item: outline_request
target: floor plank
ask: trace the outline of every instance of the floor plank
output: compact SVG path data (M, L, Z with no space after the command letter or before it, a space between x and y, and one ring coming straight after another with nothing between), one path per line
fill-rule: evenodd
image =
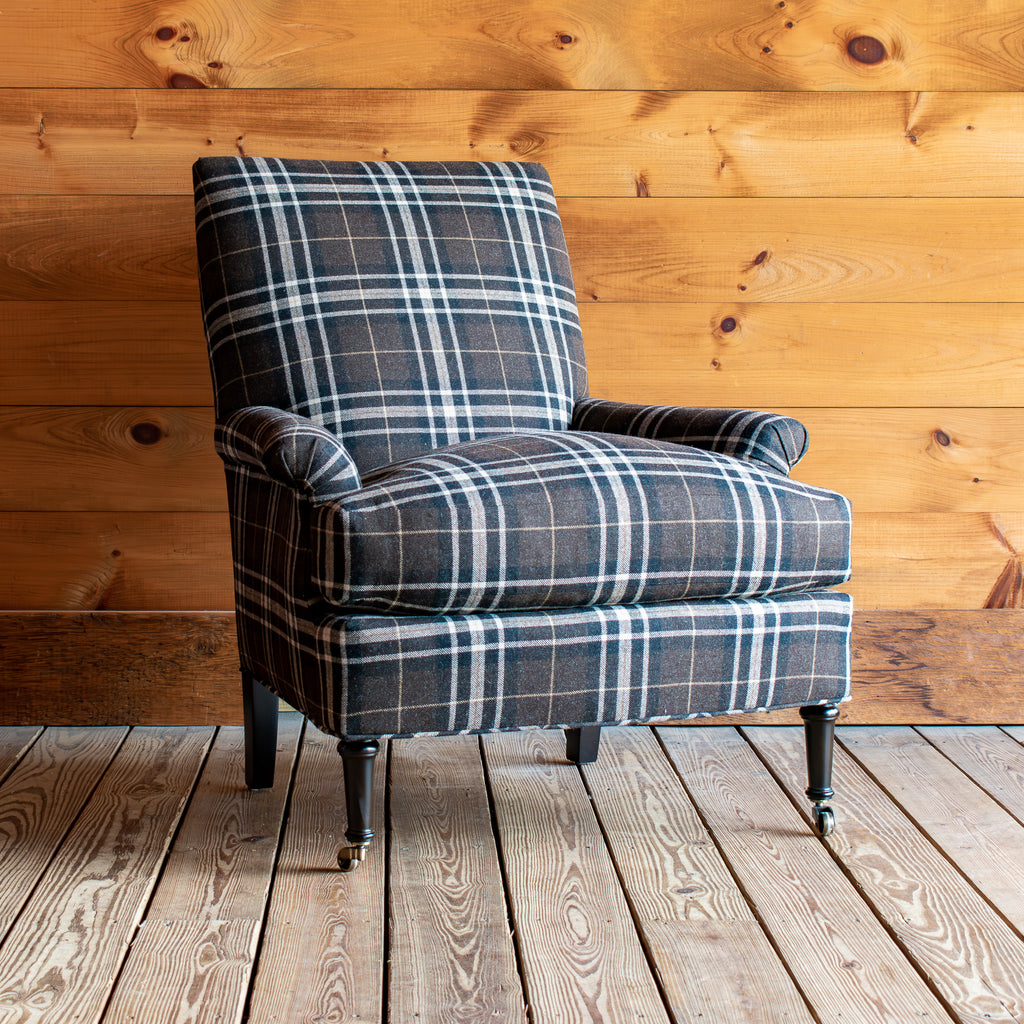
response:
M668 1022L668 1017L650 971L578 770L564 759L564 740L559 732L530 732L486 735L483 742L532 1022L536 1024L620 1024L624 1022Z
M281 715L274 788L250 792L244 787L244 737L242 728L224 728L219 732L144 921L119 978L103 1024L174 1024L185 1021L206 1024L233 1024L242 1018L274 867L283 813L302 727L300 715Z
M1024 747L1014 735L1024 738L1024 731L1010 726L1004 731L996 727L976 726L920 727L916 730L923 736L1019 821L1024 822Z
M103 729L48 729L26 753L0 790L0 875L4 879L0 890L0 941L5 936L51 861L69 829L112 759L127 732L125 728Z
M780 790L744 739L734 729L694 730L665 728L658 731L689 792L775 944L793 971L796 982L822 1021L842 1020L846 1024L876 1024L917 1020L935 1022L949 1019L942 1006L896 947L856 891Z
M0 781L1 783L42 733L42 727L23 726L19 727L6 727L0 730Z
M603 729L599 759L582 770L639 928L662 981L670 1007L678 1022L705 1018L720 1024L773 1020L811 1023L812 1015L704 827L652 731L638 728Z
M911 727L888 727L846 727L840 732L841 742L892 798L1018 931L1024 935L1024 860L1019 853L1024 847L1024 827Z
M214 732L209 727L177 730L135 729L129 735L0 950L0 1021L22 1024L90 1024L99 1020L130 938L143 913L176 826Z
M342 766L336 740L308 726L301 751L250 1004L249 1021L253 1024L361 1024L381 1020L383 1001L385 844L382 827L371 844L364 863L348 875L338 871L336 856L343 843L346 820ZM384 791L387 757L386 744L382 743L375 772L373 820L384 822Z
M973 887L893 803L841 746L835 753L837 831L827 842L878 914L962 1022L1019 1022L1024 1020L1024 944ZM786 788L802 814L809 820L811 803L805 798L804 744L801 729L760 727L743 730Z
M491 825L488 798L477 737L398 739L392 745L391 777L390 908L391 921L389 1019L397 1024L414 1021L459 1022L494 1020L527 1022L512 938L505 914L503 883Z

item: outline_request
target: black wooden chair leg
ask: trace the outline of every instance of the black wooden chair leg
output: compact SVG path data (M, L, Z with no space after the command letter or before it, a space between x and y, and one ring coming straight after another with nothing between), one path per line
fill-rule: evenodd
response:
M242 671L242 682L245 749L245 781L249 789L271 788L274 782L277 742L278 720L278 698L257 679L249 673Z
M832 785L833 753L835 722L839 715L839 708L833 704L800 707L800 715L804 722L808 777L808 787L805 794L814 802L814 825L822 836L830 836L835 828L835 816L829 802L835 794Z
M340 848L338 856L338 864L342 871L351 871L360 864L375 833L372 827L372 787L375 759L379 749L378 741L365 739L343 740L338 743L338 750L343 760L348 825L345 836L350 845Z
M566 756L568 760L577 764L594 762L598 758L601 726L600 725L566 729Z

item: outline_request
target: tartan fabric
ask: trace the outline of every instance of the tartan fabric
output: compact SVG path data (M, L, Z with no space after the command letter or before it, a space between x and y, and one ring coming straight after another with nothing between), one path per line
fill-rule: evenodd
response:
M239 409L215 427L214 445L219 455L228 464L247 465L261 470L271 478L320 501L340 497L361 485L359 475L351 458L334 434L303 417L271 407L257 407Z
M354 163L211 156L194 164L200 283L219 420L245 406L266 405L301 414L337 435L361 472L421 452L491 434L568 427L575 401L586 394L585 361L566 246L549 179L540 165L512 163Z
M807 451L808 439L805 427L795 419L775 414L742 410L674 407L628 404L589 398L580 401L575 408L571 426L574 430L606 432L666 440L689 445L745 460L757 462L787 475Z
M850 507L844 498L728 456L662 441L573 431L520 434L465 443L374 471L364 478L362 488L317 507L312 514L315 583L324 598L340 609L405 614L618 605L777 593L833 586L849 579Z
M820 592L769 598L552 611L431 617L354 616L327 619L318 628L319 660L325 671L316 716L335 734L363 735L477 732L532 727L635 723L840 701L849 697L849 642L851 606L847 595Z
M227 468L241 665L329 733L345 736L403 735L648 721L845 700L849 694L850 600L823 589L848 572L849 507L843 498L786 479L807 441L802 426L783 417L727 410L676 410L590 400L565 244L546 173L532 164L351 164L212 157L195 165L197 233L202 293L218 416L216 446Z

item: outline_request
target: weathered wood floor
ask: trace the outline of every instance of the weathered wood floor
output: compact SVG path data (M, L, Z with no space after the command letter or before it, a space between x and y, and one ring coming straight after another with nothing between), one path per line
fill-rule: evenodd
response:
M249 794L242 786L240 729L9 729L0 738L0 1022L120 1023L203 1022L559 1022L795 1022L1024 1021L1024 729L990 727L841 729L836 769L838 832L827 844L809 831L800 731L772 728L606 729L599 762L581 770L565 762L561 735L548 732L391 742L377 791L378 814L388 822L362 868L346 876L333 867L345 821L334 741L284 716L275 790Z

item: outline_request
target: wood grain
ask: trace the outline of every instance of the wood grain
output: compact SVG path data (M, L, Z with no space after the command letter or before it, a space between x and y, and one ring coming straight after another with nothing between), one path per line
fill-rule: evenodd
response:
M25 610L157 610L234 609L229 524L224 513L46 513L0 513L0 601Z
M304 737L263 942L250 1002L249 1019L264 1024L283 1024L320 1019L337 1024L353 1024L381 1020L383 969L387 954L384 945L384 881L385 847L383 828L371 845L363 864L355 871L344 875L337 869L337 851L345 842L346 816L341 758L336 753L336 740L310 727ZM387 756L386 742L379 754L375 775L372 813L375 822L382 823Z
M483 742L513 917L522 960L523 977L532 1020L540 1024L575 1022L579 1024L668 1020L635 931L629 911L577 769L565 761L563 739L559 732L531 732L488 734Z
M842 731L841 743L881 786L1019 933L1024 929L1024 868L1011 853L1024 845L1024 825L1014 819L966 775L911 728L897 727L881 728L851 727Z
M706 1019L726 1024L772 1019L810 1023L813 1018L700 820L650 729L638 728L602 729L600 757L581 769L639 931L663 985L671 1013L677 1021Z
M241 724L234 614L224 613L4 613L0 614L0 686L6 698L0 706L0 726L20 726L44 719L55 725L147 724L151 725ZM863 611L855 612L852 645L854 701L844 705L843 720L860 724L961 723L1024 723L1019 683L1024 627L1020 611ZM698 721L694 724L799 723L795 710Z
M392 742L391 773L389 888L390 925L389 1020L460 1022L493 1018L526 1023L526 1011L507 917L499 911L505 900L498 853L495 847L479 744L476 737L402 739Z
M658 729L658 733L691 796L767 931L813 1009L824 1019L834 1018L840 1006L843 1019L860 1022L944 1019L944 1009L911 966L894 947L857 892L780 791L750 748L734 730Z
M227 504L222 465L213 449L213 411L207 408L0 407L0 510L56 511L141 511L222 512Z
M0 867L5 881L0 894L0 942L6 935L63 841L69 829L124 739L127 730L123 728L102 729L48 729L25 755L0 789Z
M10 610L131 610L148 611L231 610L234 606L229 527L224 513L81 512L77 513L0 512L0 603L10 604ZM853 539L853 581L839 588L852 594L858 609L985 608L1001 575L1018 564L1024 545L1024 517L1020 514L988 515L980 513L867 513L857 516Z
M1019 821L1024 822L1024 749L1015 737L1019 737L1019 727L1006 732L992 727L979 726L938 727L934 726L921 726L917 731Z
M42 733L42 728L35 726L22 726L18 727L5 727L0 735L0 784L3 783Z
M212 735L211 729L189 729L169 733L159 730L132 731L0 949L0 976L6 980L0 995L0 1021L64 1022L73 1017L84 1024L98 1022L130 939L142 915Z
M1015 303L842 303L820 302L753 303L724 301L720 303L584 303L580 308L592 395L642 403L773 409L779 405L872 408L914 406L1017 407L1024 384L1024 344L1018 327L1024 311Z
M1018 57L1024 30L1014 8L1001 3L970 10L913 0L895 8L881 1L754 7L739 0L710 5L666 6L653 0L639 0L627 9L608 1L569 0L557 8L501 5L495 0L469 0L456 6L400 0L347 12L345 18L314 0L296 0L285 9L250 2L235 8L195 4L176 13L136 6L128 0L102 0L69 10L56 0L41 0L30 9L12 9L0 48L0 86L238 88L287 87L654 89L947 89L1020 88L1024 80ZM870 64L850 58L848 43L865 35L877 41L882 58Z
M42 720L54 725L102 725L141 724L156 726L241 724L242 712L234 613L99 613L0 613L0 688L5 698L0 708L4 724L23 725Z
M781 302L1005 301L1017 298L1024 280L1024 206L1011 199L657 199L646 200L566 198L560 204L579 300L586 302ZM53 197L14 196L0 202L0 299L73 301L135 299L195 301L197 294L192 203L187 196L139 197L130 204L115 196Z
M252 792L244 788L244 737L240 727L219 730L141 928L133 942L102 1024L209 1022L241 1021L273 876L283 816L302 729L302 718L294 713L280 718L274 788Z
M581 90L449 90L432 83L428 89L248 90L243 97L226 90L98 89L7 89L0 115L0 194L190 194L190 163L202 155L237 155L356 160L526 159L547 165L559 196L672 197L1021 196L1024 188L1017 170L1024 103L1021 93L933 92L656 92Z
M211 404L213 395L199 302L140 302L137 295L133 300L68 302L16 301L0 303L0 377L4 382L3 404L38 405L139 405L198 406Z
M1024 1014L1024 944L967 881L889 799L841 747L836 752L835 774L837 830L827 842L877 913L961 1021L1019 1021ZM804 748L802 729L751 728L743 731L780 780L805 818L812 804L805 798Z
M1024 386L1024 344L1018 327L1024 312L1018 303L722 303L584 303L580 312L587 349L591 394L630 402L769 409L778 406L901 407L912 394L914 404L936 407L1015 407ZM162 406L209 406L212 393L198 302L153 301L140 305L134 300L69 303L58 301L9 301L0 306L0 367L6 403L19 405Z
M222 466L213 449L213 414L208 408L22 407L0 407L0 511L42 511L223 512L227 501ZM1016 515L1024 509L1024 411L1019 409L953 408L889 408L870 411L776 406L775 411L796 417L806 425L812 438L809 453L793 472L794 478L846 494L860 513L926 513L947 512Z

